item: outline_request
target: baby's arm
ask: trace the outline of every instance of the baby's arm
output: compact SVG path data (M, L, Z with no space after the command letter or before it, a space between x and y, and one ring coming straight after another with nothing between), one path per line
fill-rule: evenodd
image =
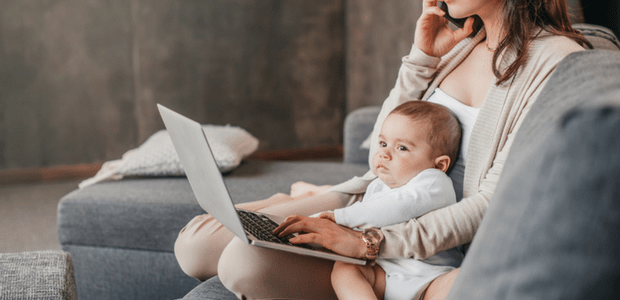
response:
M427 170L420 174L418 180L414 182L416 184L409 184L404 188L383 193L381 197L376 197L356 203L348 207L334 210L334 214L336 223L352 228L377 227L381 227L395 224L405 222L423 215L429 212L456 202L453 188L450 179L438 170Z

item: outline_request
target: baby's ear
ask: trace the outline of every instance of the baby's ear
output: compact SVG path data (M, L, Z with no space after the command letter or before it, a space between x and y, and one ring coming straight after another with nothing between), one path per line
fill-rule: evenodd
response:
M436 157L434 161L435 167L435 168L440 170L445 173L446 173L450 165L450 157L447 155L443 155Z

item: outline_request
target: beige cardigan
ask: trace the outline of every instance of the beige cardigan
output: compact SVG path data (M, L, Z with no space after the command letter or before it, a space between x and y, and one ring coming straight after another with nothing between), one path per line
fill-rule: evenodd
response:
M482 105L473 129L469 146L464 180L463 199L455 204L429 213L411 221L382 228L385 235L385 242L379 255L383 258L395 258L412 257L418 259L423 259L445 250L471 242L492 197L515 134L524 118L558 63L570 53L584 49L571 39L543 33L531 43L529 58L513 79L504 84L491 86ZM408 56L404 57L395 86L383 104L372 134L369 161L377 150L379 132L383 122L391 110L403 102L414 100L427 100L431 93L441 82L471 51L486 35L482 29L478 34L459 43L452 51L442 58L431 57L414 47ZM331 190L351 194L363 193L368 185L376 176L370 171L362 177L356 177L332 188Z

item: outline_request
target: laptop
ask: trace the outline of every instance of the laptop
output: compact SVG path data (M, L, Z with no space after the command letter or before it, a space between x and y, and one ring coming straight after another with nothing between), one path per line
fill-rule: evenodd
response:
M277 216L243 210L235 208L231 197L211 151L207 138L200 124L159 104L158 109L169 134L194 194L200 206L244 242L251 245L332 260L362 265L366 264L365 260L347 257L335 253L315 245L295 245L271 233L286 218Z

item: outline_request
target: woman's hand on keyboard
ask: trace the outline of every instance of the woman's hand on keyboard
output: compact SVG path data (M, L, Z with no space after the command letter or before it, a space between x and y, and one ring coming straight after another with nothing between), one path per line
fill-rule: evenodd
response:
M302 216L290 216L277 228L274 230L274 234L283 237L297 233L300 234L288 240L294 244L318 244L336 253L349 257L364 258L366 251L366 245L362 238L362 232L351 229L347 227L341 226L327 219L321 218L314 218Z

